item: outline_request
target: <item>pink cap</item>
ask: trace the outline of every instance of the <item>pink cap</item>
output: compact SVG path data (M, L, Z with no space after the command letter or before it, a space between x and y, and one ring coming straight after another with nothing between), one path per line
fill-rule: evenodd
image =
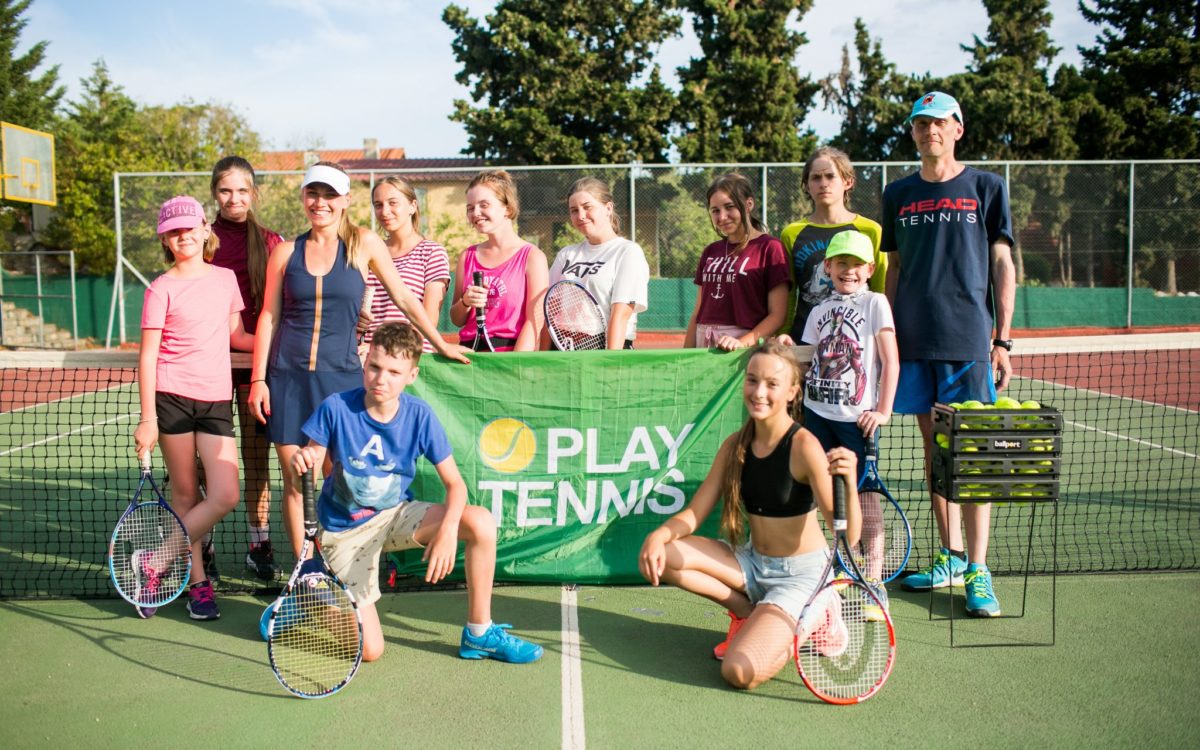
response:
M197 200L189 196L176 196L163 203L160 209L157 227L157 234L161 235L176 229L191 229L206 223L205 211Z

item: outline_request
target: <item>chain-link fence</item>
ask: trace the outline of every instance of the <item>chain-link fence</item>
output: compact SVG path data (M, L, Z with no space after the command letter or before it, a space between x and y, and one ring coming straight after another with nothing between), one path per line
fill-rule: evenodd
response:
M1025 289L1046 288L1110 290L1106 297L1079 295L1082 307L1112 304L1113 325L1171 324L1174 307L1142 303L1142 299L1197 296L1200 291L1200 161L1065 162L986 162L973 165L1002 175L1008 183L1018 243L1015 252L1019 285ZM803 187L801 164L732 164L632 165L507 168L518 185L520 203L519 234L543 249L552 260L556 250L580 239L568 221L566 204L568 187L581 176L596 176L610 183L624 232L643 247L653 276L667 280L692 278L703 247L719 238L709 222L704 195L709 184L718 174L736 170L752 180L769 231L775 234L812 210ZM132 309L141 302L140 286L124 286L126 275L149 279L162 271L161 252L154 232L157 206L173 194L188 194L204 200L209 194L209 173L116 174L118 270L113 308L123 341L125 329L115 298L128 298ZM482 240L465 222L464 188L477 171L476 167L429 170L349 170L353 176L351 214L359 224L375 226L369 196L374 183L392 173L412 182L421 202L423 232L448 248L453 262L468 245ZM290 238L307 228L297 195L301 173L259 173L260 222ZM850 208L868 217L881 220L883 186L919 169L919 163L859 163Z

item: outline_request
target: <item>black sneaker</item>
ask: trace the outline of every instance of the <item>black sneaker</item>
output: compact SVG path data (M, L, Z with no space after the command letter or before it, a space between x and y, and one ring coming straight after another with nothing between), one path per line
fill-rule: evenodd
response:
M261 581L273 581L278 577L280 570L274 560L271 542L268 540L256 545L251 546L245 560L247 570L255 574Z
M207 579L213 584L219 583L220 575L216 560L216 555L211 537L202 545L202 556L203 566Z

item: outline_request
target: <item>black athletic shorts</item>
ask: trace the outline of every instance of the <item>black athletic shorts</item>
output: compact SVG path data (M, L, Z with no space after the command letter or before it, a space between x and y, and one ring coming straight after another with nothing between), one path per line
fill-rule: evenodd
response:
M214 402L202 401L170 393L157 392L155 398L159 433L172 435L199 432L225 437L234 437L231 401Z

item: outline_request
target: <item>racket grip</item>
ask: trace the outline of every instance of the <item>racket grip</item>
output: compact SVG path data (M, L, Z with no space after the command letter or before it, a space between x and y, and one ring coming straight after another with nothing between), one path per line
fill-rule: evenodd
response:
M485 311L483 307L477 307L475 310L475 318L477 326L483 326L485 319ZM473 285L481 287L483 286L483 273L480 271L473 271Z
M152 460L151 451L147 450L139 456L141 468L144 472L149 472L152 467Z
M840 525L844 527L846 519L847 507L847 495L846 478L842 475L833 475L833 491L835 528Z
M303 508L304 522L306 533L310 533L316 530L317 518L314 494L314 480L315 466L304 473L301 477Z
M877 458L877 442L876 435L873 434L865 438L864 445L864 454L868 459Z

